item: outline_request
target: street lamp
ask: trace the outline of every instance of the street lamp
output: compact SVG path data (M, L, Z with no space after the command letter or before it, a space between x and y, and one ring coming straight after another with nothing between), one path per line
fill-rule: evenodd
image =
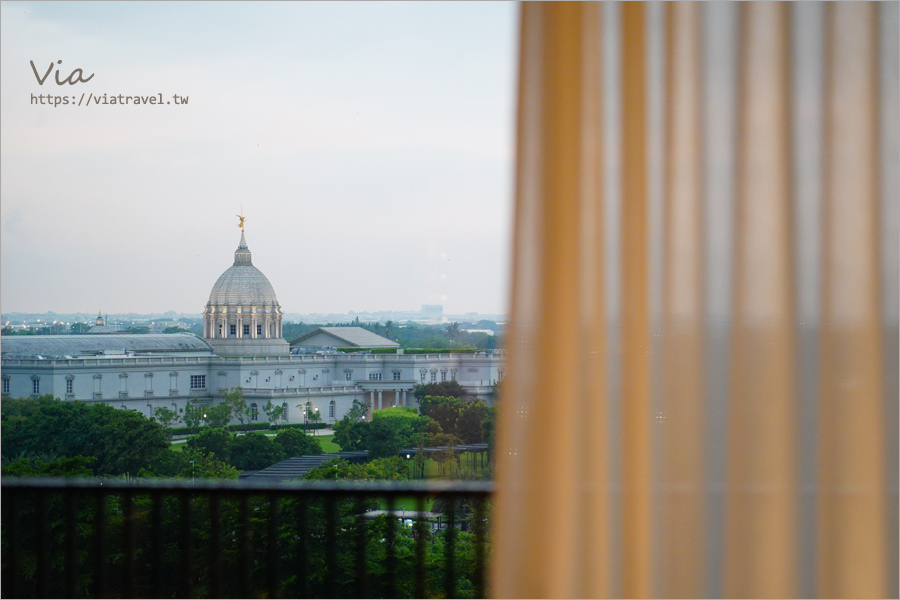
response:
M407 468L408 466L408 480L412 479L411 478L411 466L408 461ZM409 462L409 460L411 456L410 454L406 454L406 458Z

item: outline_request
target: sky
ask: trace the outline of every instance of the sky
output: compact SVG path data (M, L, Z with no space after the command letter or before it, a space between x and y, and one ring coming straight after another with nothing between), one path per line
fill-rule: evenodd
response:
M0 309L4 312L201 312L216 278L231 265L240 236L237 214L242 212L254 264L270 279L284 312L297 313L419 309L422 304L442 304L447 313L506 313L512 213L516 39L517 15L514 3L118 2L99 3L3 2L0 6ZM165 104L86 104L103 96L161 96ZM35 104L45 95L66 97L70 104ZM87 82L65 83L76 67Z

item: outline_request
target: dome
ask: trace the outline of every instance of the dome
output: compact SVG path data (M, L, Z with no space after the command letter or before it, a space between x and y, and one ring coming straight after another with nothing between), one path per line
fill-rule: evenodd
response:
M242 232L240 243L235 253L235 263L220 276L214 285L209 297L208 306L220 306L224 305L237 306L246 306L255 305L261 308L265 306L279 306L274 289L264 274L258 269L252 265L250 252Z

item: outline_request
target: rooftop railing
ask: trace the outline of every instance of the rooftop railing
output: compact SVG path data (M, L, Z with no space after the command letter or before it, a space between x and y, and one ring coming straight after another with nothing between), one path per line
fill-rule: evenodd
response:
M493 483L465 481L399 482L390 481L368 482L320 481L277 484L224 480L88 480L4 477L2 483L2 597L168 597L317 598L484 597L490 503Z

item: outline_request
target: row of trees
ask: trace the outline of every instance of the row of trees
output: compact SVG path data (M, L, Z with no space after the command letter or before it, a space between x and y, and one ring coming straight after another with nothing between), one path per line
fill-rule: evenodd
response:
M86 404L78 402L62 402L49 396L36 399L10 399L3 402L1 439L3 474L28 475L73 466L59 460L84 459L78 464L96 476L194 477L236 478L240 470L264 468L287 457L322 453L319 442L294 429L281 430L274 439L255 433L238 436L222 428L209 428L189 440L182 451L173 451L167 438L165 427L155 419L149 419L137 412L116 409L103 404Z
M167 436L171 439L172 429L181 423L195 434L202 424L212 428L223 428L236 419L240 425L250 424L253 420L253 407L244 397L240 388L234 388L217 404L189 404L183 409L174 410L167 407L158 407L153 410L153 419L161 425ZM266 415L268 423L275 425L286 421L285 406L268 401L262 408L262 412ZM308 402L297 406L306 412L306 422L314 426L321 421L320 413Z

